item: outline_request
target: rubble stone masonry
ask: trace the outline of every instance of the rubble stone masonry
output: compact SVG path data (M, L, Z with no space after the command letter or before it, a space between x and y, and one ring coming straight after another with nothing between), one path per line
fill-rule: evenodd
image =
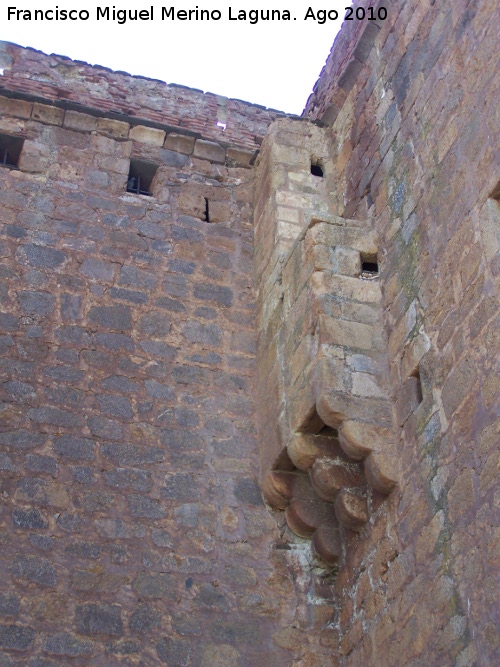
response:
M362 0L357 6L386 6L387 20L345 22L301 118L209 94L0 43L0 157L18 165L0 167L0 493L0 667L114 666L225 667L427 666L489 667L500 662L499 391L500 172L498 159L500 20L494 0Z

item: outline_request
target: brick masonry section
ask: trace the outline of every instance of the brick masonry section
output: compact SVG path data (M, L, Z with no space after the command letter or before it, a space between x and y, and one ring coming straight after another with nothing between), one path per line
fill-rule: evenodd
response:
M73 61L63 56L54 55L48 56L32 49L26 49L7 42L0 42L0 65L3 69L3 74L0 78L0 94L3 90L51 101L56 104L61 101L74 104L77 110L92 109L94 114L99 112L112 113L119 117L124 115L164 124L207 139L256 150L259 146L270 122L284 113L278 111L194 89L188 87L113 71L103 67L92 67L86 63ZM35 77L26 77L27 72L37 73ZM225 129L216 124L223 121Z

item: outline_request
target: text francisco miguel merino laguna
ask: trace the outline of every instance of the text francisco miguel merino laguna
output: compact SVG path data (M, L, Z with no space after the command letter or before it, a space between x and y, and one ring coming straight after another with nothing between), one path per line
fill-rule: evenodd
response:
M55 8L31 10L10 6L7 10L7 20L22 21L88 21L91 17L91 12L86 9L60 9L57 5ZM268 9L264 10L251 9L247 10L227 7L225 12L227 20L234 21L247 21L252 24L262 21L284 21L297 20L296 16L292 17L289 10ZM128 21L154 21L154 7L152 6L148 9L120 9L107 7L96 7L95 20L113 21L122 25ZM217 9L201 9L197 6L193 9L177 9L173 6L156 8L161 11L161 20L197 21L220 21L223 17L223 12ZM319 23L324 23L328 20L337 20L339 13L334 10L315 10L309 6L302 20L310 19Z

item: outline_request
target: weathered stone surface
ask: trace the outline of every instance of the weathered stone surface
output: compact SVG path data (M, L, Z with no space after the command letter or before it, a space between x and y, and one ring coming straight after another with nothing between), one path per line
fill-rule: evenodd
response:
M156 574L139 574L133 584L133 588L137 593L138 595L147 599L164 599L162 598L172 599L175 595L175 576L162 573Z
M62 632L48 637L45 642L44 649L49 654L59 655L71 657L85 656L92 655L94 648L93 642L86 640L82 640L69 633Z
M48 528L48 522L40 510L32 508L27 510L17 509L13 510L12 518L14 526L25 529L44 529Z
M129 132L129 138L139 142L161 146L163 144L165 137L165 132L161 130L154 128L138 125L131 128Z
M198 158L205 159L215 162L219 162L223 163L225 160L225 151L218 143L198 139L195 143L193 156Z
M230 288L208 283L204 285L196 285L194 289L194 297L204 301L210 301L229 307L233 304L233 294Z
M134 611L130 618L129 624L131 632L143 635L148 635L161 624L161 614L150 607L146 605L142 605Z
M144 496L133 494L128 499L131 515L134 517L141 517L153 519L159 519L165 516L166 512L165 510L159 502L146 496Z
M56 268L64 262L66 258L65 254L61 251L48 247L31 244L27 244L21 248L25 254L28 261L32 266L46 268Z
M25 291L19 293L19 305L23 313L29 315L35 315L46 316L51 314L55 307L55 300L54 296L45 292Z
M14 558L12 569L13 576L22 583L33 583L49 587L54 587L57 582L57 578L55 568L48 560L28 555L19 555Z
M11 593L2 593L0 596L0 616L17 616L19 612L20 606L20 600L15 594Z
M121 615L121 608L119 605L101 604L85 604L77 606L75 612L76 626L80 634L93 636L102 635L115 637L123 635L123 627Z
M131 327L131 321L130 308L127 306L117 305L115 306L96 306L91 309L89 313L89 322L103 326L103 327L120 331L128 331Z
M191 137L173 132L168 134L165 140L164 147L169 150L177 152L182 154L189 155L193 152L193 149L195 141L194 137Z
M4 648L19 651L25 651L30 647L36 635L36 632L34 628L29 626L13 625L0 625L0 646Z
M95 459L95 442L87 438L81 438L67 435L55 439L53 447L55 453L63 459L75 461L90 461Z

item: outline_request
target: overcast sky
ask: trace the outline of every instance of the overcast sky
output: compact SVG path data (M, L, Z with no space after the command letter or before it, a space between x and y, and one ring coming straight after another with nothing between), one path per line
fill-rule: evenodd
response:
M290 12L291 20L250 22L250 10L266 10L270 5L249 0L237 4L205 1L177 4L146 2L141 4L127 0L110 4L95 2L73 2L45 0L24 0L16 5L14 0L5 0L0 10L0 39L94 64L200 89L300 115L326 60L345 13L345 8L351 4L348 0L332 0L311 5L307 2L271 3L272 8ZM57 10L85 10L90 14L87 20L34 20L34 10ZM214 13L211 20L186 20L162 18L162 7L176 10L209 10ZM144 10L149 15L153 6L153 20L127 20L122 24L112 20L112 10ZM18 20L15 13L8 18L8 7L32 11L32 20ZM318 11L326 8L331 11L331 20L320 23L322 16ZM102 10L109 6L109 21L102 17L97 21L98 6ZM230 20L229 8L233 19L245 11L248 20ZM338 11L338 18L334 20L334 10Z

